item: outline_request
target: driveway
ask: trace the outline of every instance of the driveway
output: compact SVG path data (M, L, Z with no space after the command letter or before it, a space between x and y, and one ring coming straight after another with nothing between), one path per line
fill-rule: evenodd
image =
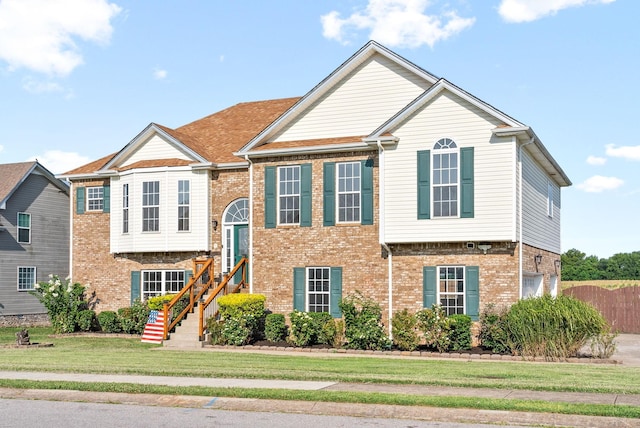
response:
M640 334L620 334L616 339L616 351L610 359L621 361L624 366L636 366L640 367Z

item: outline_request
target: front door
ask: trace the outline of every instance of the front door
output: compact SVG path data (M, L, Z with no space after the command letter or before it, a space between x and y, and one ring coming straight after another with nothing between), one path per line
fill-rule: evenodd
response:
M233 237L234 259L233 266L231 266L231 270L243 257L248 257L249 239L249 232L247 223L240 225L233 225ZM240 269L234 276L233 282L236 284L242 281L242 273ZM248 277L248 271L247 274Z

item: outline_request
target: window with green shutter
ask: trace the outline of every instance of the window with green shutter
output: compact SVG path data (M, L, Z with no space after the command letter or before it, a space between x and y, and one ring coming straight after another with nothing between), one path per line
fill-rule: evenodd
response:
M468 315L476 322L479 318L479 266L425 266L423 269L423 308L430 308L435 304L440 304L447 315L458 314L464 314Z
M342 315L339 307L339 303L342 297L342 267L295 267L293 274L293 306L294 310L309 312L328 312L335 318L340 318Z
M373 198L373 169L374 163L372 158L367 160L335 163L330 161L323 164L323 226L332 226L338 223L359 223L363 225L373 225Z

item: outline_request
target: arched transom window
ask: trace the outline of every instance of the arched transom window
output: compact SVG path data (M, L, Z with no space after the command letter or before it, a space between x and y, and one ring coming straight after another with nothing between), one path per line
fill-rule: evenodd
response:
M227 224L248 223L249 219L249 212L248 199L244 198L237 200L231 204L228 208L224 218L224 223Z
M454 217L458 216L458 207L459 193L458 189L459 181L459 152L456 144L451 138L442 138L435 143L432 154L432 165L433 217Z

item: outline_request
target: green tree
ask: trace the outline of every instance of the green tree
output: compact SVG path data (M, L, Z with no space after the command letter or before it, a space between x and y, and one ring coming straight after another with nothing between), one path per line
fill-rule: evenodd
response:
M599 261L597 257L592 255L587 257L586 254L576 249L571 249L561 255L562 267L562 279L569 281L594 280L604 278L599 267Z

